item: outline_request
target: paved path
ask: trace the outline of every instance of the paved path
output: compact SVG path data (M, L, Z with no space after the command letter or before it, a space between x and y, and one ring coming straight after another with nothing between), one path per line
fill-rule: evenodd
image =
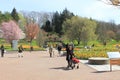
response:
M105 71L97 71L94 69L86 65L87 64L80 63L80 67L79 69L67 70L66 69L67 64L65 58L66 57L58 57L58 56L56 53L55 56L52 58L50 58L48 52L46 51L37 51L33 52L24 52L24 57L22 58L18 58L17 56L17 52L11 53L9 55L9 52L5 54L5 56L4 58L0 58L0 80L120 80L120 71L111 71L113 72ZM54 52L57 53L56 51Z

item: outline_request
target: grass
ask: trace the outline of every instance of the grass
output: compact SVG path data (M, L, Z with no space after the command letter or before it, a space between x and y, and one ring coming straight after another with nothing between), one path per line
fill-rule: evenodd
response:
M29 51L30 49L30 43L24 40L20 40L18 43L18 46L21 45L23 46L24 50ZM12 49L10 43L7 43L4 39L0 39L0 45L3 44L4 44L5 49L9 51L10 51L14 50ZM34 51L42 50L46 50L44 48L40 47L37 45L35 39L34 41L33 39L32 44Z
M90 45L95 44L95 46L89 50L90 49L85 49L82 45L76 46L75 45L74 52L76 57L80 59L87 59L91 57L108 57L107 54L108 51L118 51L120 50L116 49L116 44L118 44L120 46L120 44L117 43L119 42L114 41L116 40L112 40L105 46L103 46L100 42L96 41L89 42L88 45L92 46ZM18 47L20 45L22 45L25 50L28 51L30 50L30 43L24 40L20 40L18 43ZM4 39L0 39L0 44L3 44L3 42L6 50L14 50L10 47L12 46L8 43L6 43ZM32 45L34 49L34 51L42 50L46 50L44 48L40 47L36 44L36 40L33 40ZM53 42L52 43L48 43L48 45L52 45L51 44L56 47L56 44L58 43ZM63 48L63 52L65 49L66 48Z

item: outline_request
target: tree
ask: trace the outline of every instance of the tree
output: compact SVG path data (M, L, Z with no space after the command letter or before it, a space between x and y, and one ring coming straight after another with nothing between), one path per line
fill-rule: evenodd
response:
M24 31L25 31L25 26L27 22L26 21L26 20L22 14L18 14L19 18L19 19L18 23L20 28Z
M75 15L73 13L68 10L67 9L66 7L60 15L61 23L63 23L66 19L70 19Z
M3 19L5 21L9 21L13 18L12 17L9 12L6 12L2 15L4 16Z
M113 31L109 30L107 31L108 39L115 39L115 33Z
M52 21L53 13L49 12L37 12L33 11L29 12L25 11L21 11L22 15L26 18L27 22L30 22L31 19L35 21L34 22L40 25L41 26L46 24L44 23L48 20L51 22Z
M46 25L43 25L42 29L43 29L47 32L52 32L53 29L52 28L51 23L48 19L45 24Z
M104 22L97 22L96 34L98 35L98 40L102 42L103 44L107 42L108 39L107 32L108 29L106 23Z
M66 21L66 19L70 19L75 15L73 13L68 10L67 9L66 7L60 15L60 19L61 29L61 33L64 34L62 24L63 26L64 21Z
M111 39L115 39L115 36L118 29L117 30L117 25L114 25L116 24L109 22L110 23L107 22L100 21L96 22L97 24L96 31L96 35L98 35L98 40L102 42L103 44L111 40Z
M66 9L64 10L63 11L60 15L58 12L54 13L52 21L52 24L54 28L54 32L58 33L60 36L64 34L62 25L65 20L66 22L66 19L69 19L75 15Z
M116 41L119 41L120 39L120 28L116 33Z
M0 28L0 38L4 37L3 36L3 32Z
M0 10L0 25L2 22L2 12Z
M17 23L19 21L19 17L17 12L15 8L14 7L11 13L11 15L14 21L15 20Z
M37 43L39 46L43 46L45 42L46 36L46 32L43 30L41 28L37 36L37 37L36 41L37 39Z
M11 42L11 48L12 46L12 41L14 40L18 40L22 38L23 36L22 37L23 32L22 31L17 24L17 23L11 20L8 22L3 22L2 24L3 38L5 38L5 40L9 42L10 44Z
M116 6L120 6L120 0L99 0L107 4Z
M0 25L2 22L6 22L12 19L12 17L10 13L9 12L5 12L4 15L1 11L0 14Z
M70 19L68 19L64 22L63 27L64 25L64 29L68 38L73 41L73 40L77 40L79 45L80 43L81 40L84 44L84 46L88 44L86 43L91 40L94 40L96 38L95 33L96 26L96 22L92 20L86 19L88 18L84 18L77 16L75 16Z
M60 21L60 15L57 11L56 13L54 13L52 21L52 24L54 32L59 33L60 34L62 29Z
M25 31L27 40L31 43L32 43L32 40L36 37L38 33L40 28L39 28L38 24L31 22L32 23L28 23L25 27Z

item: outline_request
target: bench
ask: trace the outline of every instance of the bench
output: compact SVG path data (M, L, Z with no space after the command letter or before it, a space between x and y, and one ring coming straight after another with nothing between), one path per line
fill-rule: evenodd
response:
M88 63L90 64L99 65L108 64L109 62L109 58L99 57L91 57L90 59L89 57Z
M120 65L120 53L118 52L107 52L110 62L110 71L112 71L112 65Z

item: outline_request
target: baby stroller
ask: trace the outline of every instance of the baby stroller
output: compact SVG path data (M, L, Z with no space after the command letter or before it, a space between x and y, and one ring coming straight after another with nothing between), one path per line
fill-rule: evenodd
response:
M76 67L78 70L79 68L79 61L80 63L79 59L78 59L74 57L72 59L72 69L74 69ZM77 68L76 66L77 65Z

